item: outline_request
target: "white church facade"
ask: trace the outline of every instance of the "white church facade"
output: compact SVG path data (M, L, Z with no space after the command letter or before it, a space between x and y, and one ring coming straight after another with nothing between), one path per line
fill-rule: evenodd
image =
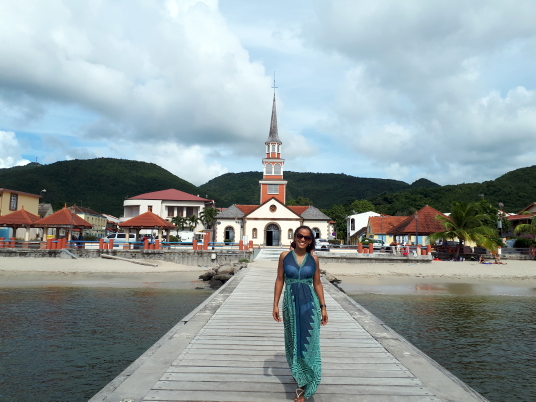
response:
M263 159L263 178L259 181L260 187L260 205L233 205L217 215L216 242L230 241L235 243L242 239L246 242L253 241L254 246L272 246L276 247L289 246L293 239L294 230L301 225L309 226L315 233L315 238L328 238L334 230L331 219L314 206L286 206L286 188L287 182L283 178L284 159L281 158L282 144L278 136L275 94L274 95L269 137L266 142L266 153Z

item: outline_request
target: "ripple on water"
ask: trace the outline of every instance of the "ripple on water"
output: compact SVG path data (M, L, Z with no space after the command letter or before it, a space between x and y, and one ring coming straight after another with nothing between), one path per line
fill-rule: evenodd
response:
M536 297L496 296L464 296L450 295L432 296L363 294L350 296L428 355L457 376L492 402L521 401L526 402L536 400L536 342Z
M54 400L87 401L153 344L183 317L196 307L213 292L209 291L187 289L169 290L147 288L125 289L109 288L58 288L0 289L0 400L33 401L50 401Z

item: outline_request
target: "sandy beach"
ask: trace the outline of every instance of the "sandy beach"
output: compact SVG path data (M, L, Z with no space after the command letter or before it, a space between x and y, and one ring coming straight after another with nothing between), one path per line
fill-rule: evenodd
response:
M125 261L100 259L78 259L74 260L54 258L25 258L12 257L8 258L0 258L0 287L50 286L132 287L151 287L181 289L199 287L206 287L206 283L198 280L198 276L207 269L203 267L182 265L169 262L154 260L142 260L146 262L155 263L157 267L140 265Z
M124 261L100 259L79 259L75 260L44 258L0 258L0 286L7 287L40 286L90 286L183 288L206 287L206 283L198 280L198 276L205 271L207 267L189 266L155 260L142 260L158 264L157 268ZM446 284L466 284L482 286L536 289L536 261L510 261L503 265L485 265L474 262L456 262L434 261L429 264L362 263L358 264L322 264L321 268L341 279L343 289L350 291L368 291L372 289L406 293L409 289L416 290L439 289ZM259 261L254 263L275 271L277 266L277 261Z

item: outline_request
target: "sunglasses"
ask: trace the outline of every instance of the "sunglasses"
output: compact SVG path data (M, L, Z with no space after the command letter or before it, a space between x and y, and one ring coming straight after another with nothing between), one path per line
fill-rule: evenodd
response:
M296 237L298 240L305 239L307 241L311 241L313 238L310 236L305 236L300 233L298 233L297 232Z

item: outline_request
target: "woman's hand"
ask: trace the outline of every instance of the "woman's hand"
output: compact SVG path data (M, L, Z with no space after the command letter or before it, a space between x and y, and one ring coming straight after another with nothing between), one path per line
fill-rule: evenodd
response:
M321 308L321 325L326 325L328 322L328 316L326 308L324 307L325 308Z
M279 314L279 309L277 305L274 305L273 310L273 317L275 321L280 322L282 321Z

